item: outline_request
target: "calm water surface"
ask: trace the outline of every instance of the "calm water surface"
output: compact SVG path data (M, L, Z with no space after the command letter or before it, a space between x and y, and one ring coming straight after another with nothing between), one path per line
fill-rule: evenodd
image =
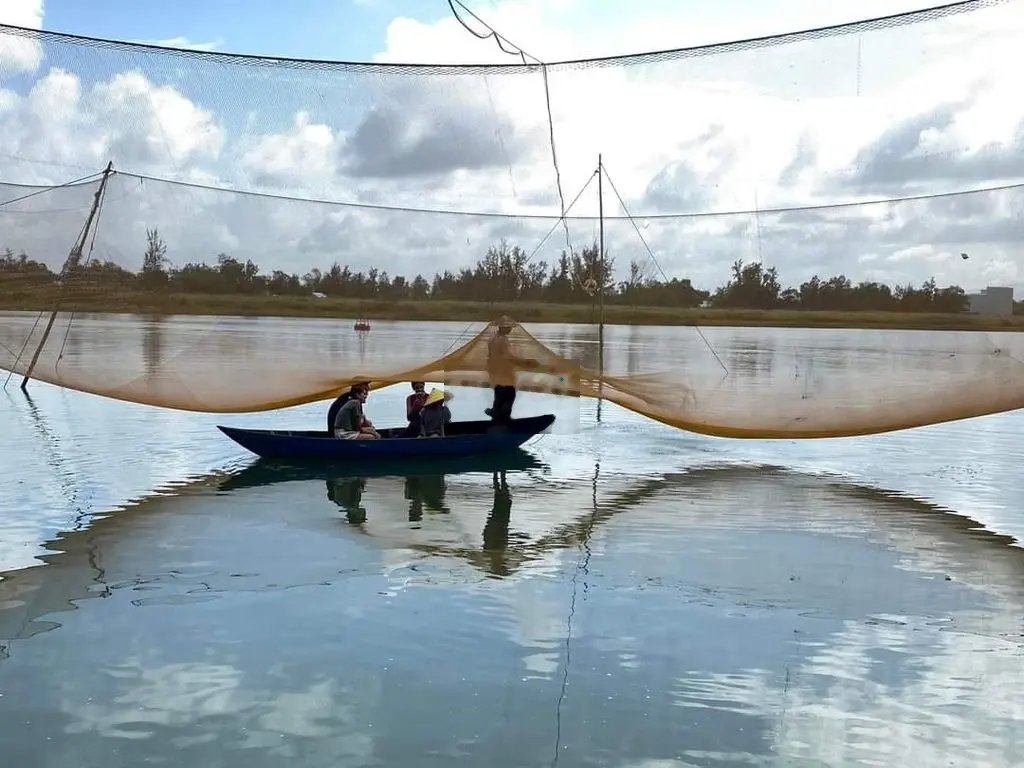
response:
M598 423L596 403L523 394L517 410L558 414L558 429L527 447L528 457L502 475L487 471L356 478L325 470L270 471L214 431L213 424L320 426L325 404L249 416L205 416L138 407L35 385L26 401L14 380L0 406L5 482L0 490L0 678L0 765L109 768L153 764L207 766L743 766L1013 766L1024 764L1024 553L1013 540L1024 535L1021 414L1011 414L866 439L798 442L729 442L677 432L605 404ZM834 334L711 329L706 332L720 352L802 345L835 356ZM638 369L664 344L665 329L611 329L608 347ZM368 407L378 425L400 415L404 389L374 393ZM591 350L591 328L531 328L542 339ZM104 348L129 350L141 327L108 322ZM459 391L454 410L468 415L483 409L486 392ZM893 345L899 336L863 334L857 344ZM273 320L290 339L314 326Z

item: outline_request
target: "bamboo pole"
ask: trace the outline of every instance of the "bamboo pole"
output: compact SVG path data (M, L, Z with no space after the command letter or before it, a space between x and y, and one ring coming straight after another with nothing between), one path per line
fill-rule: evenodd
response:
M112 172L112 162L108 162L94 197L93 202L81 234L73 246L62 268L60 275L62 283L54 308L51 313L41 339L26 370L25 374L20 385L20 389L27 394L27 385L50 334L61 307L61 299L64 288L64 282L71 271L79 265L89 234L98 211L107 182Z

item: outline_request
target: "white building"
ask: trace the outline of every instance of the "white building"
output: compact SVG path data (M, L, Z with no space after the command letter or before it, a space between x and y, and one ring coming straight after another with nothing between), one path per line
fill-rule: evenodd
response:
M968 294L969 304L968 312L981 315L1008 316L1013 314L1014 300L1012 287L1000 287L988 286L979 293Z

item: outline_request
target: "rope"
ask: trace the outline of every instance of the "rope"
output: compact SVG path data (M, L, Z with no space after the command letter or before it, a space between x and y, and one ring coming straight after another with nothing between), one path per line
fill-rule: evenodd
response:
M114 171L112 173L143 182L147 181L186 188L282 201L388 212L399 212L428 215L550 221L570 221L591 222L598 221L600 217L593 215L568 216L571 205L565 209L565 215L441 209L375 204L307 197L224 187L172 179L134 172ZM756 209L758 208L714 211L686 212L604 216L604 221L624 221L636 218L650 220L715 218L817 211L952 198L972 195L1015 190L1024 188L1023 182L941 192L832 203L808 204Z
M617 198L619 203L634 229L652 261L661 274L664 281L669 283L669 278L662 268L655 255L629 211L623 199L608 172L606 165L602 165L604 175ZM693 326L707 348L724 371L726 376L730 374L729 370L720 357L714 347L707 338L700 326L696 324Z
M18 365L42 317L46 313L42 309L37 315L36 319L15 359L11 369L5 379L3 388L5 392L11 379L14 374L14 370Z
M557 155L553 114L547 65L536 57L526 53L522 48L512 43L468 8L459 0L447 0L454 17L464 28L476 37L483 40L493 38L501 51L510 55L518 55L525 66L527 57L541 65L550 148L560 206L560 220L564 229L567 251L574 256L571 238L566 217L567 210L563 191L560 168ZM488 30L487 34L478 33L466 24L455 9L455 3L459 6ZM508 43L515 50L508 50L503 43Z
M509 55L518 56L525 65L527 58L533 59L534 63L543 64L539 59L527 53L520 47L516 45L499 33L459 0L448 0L448 4L453 16L463 28L479 39L484 40L493 38L501 51ZM456 4L489 31L485 34L477 32L467 25L455 9ZM505 48L506 42L513 50Z
M33 192L0 202L0 208L38 196L55 190L85 183L89 182L98 176L102 176L102 172L90 174L61 184L49 186L37 189ZM16 185L12 184L11 186L19 186L24 187L28 185Z

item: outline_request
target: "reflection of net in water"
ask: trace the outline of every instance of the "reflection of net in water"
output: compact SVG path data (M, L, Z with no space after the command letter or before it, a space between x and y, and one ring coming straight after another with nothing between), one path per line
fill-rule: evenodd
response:
M66 127L87 131L89 110L117 115L120 132L92 142L75 163L100 168L112 154L118 162L81 260L89 270L65 274L68 294L104 291L131 304L144 282L100 263L141 270L147 228L159 229L186 291L189 263L232 255L244 282L248 259L274 277L265 290L275 291L314 266L326 275L335 261L364 272L399 259L407 279L458 270L503 237L523 244L534 264L556 265L561 253L595 237L594 202L584 195L562 227L550 136L555 136L561 180L585 179L602 149L642 201L633 206L638 218L606 217L603 234L621 269L631 259L652 268L651 251L717 279L734 258L791 261L809 274L839 262L869 277L925 254L935 262L980 247L992 264L1015 265L1013 243L1024 194L1012 162L1002 162L994 145L964 145L963 163L949 171L951 111L935 110L936 96L923 85L941 78L945 102L963 97L983 111L1024 54L999 36L1019 24L1016 4L978 4L771 41L565 65L470 67L323 64L168 51L0 27L0 40L46 51L36 94L74 78L99 84L84 91ZM652 358L619 366L544 344L518 327L513 346L556 372L525 372L522 388L603 397L669 424L710 434L741 437L818 437L878 432L1024 407L1020 342L984 334L878 336L870 353L843 336L831 361L795 350L787 370L759 365L754 348L717 361L690 328ZM358 378L383 383L419 378L455 385L488 386L484 345L491 328L466 342L457 329L406 332L376 324L368 339L327 320L284 329L258 320L225 324L202 318L166 326L146 323L140 356L109 333L139 334L122 320L104 320L60 315L31 375L66 387L158 406L217 412L268 409L328 398ZM99 180L44 189L58 179L23 152L6 180L35 185L2 189L0 245L58 267L83 225ZM169 135L153 138L145 152L128 151L133 129L161 122L160 101L148 90L155 83L194 106L187 143ZM46 322L6 314L0 320L0 368L25 373ZM578 94L615 93L617 120L597 126ZM644 147L667 142L675 161L640 183ZM321 155L288 158L273 153L312 133L321 140ZM785 168L771 167L769 144L799 142L797 157ZM10 270L4 285L27 294L39 288L27 265L23 275ZM1000 53L998 72L979 75L978 39L986 40L984 60ZM444 200L437 181L455 173L459 192ZM731 162L741 145L765 159L758 164ZM817 130L836 139L825 148L804 140ZM525 300L532 288L498 286ZM907 150L879 164L885 146ZM425 148L432 164L414 166Z
M660 689L671 705L708 708L768 719L776 754L828 763L836 756L886 761L896 754L929 766L952 755L958 764L1017 765L1014 736L1020 717L1011 693L1021 668L1008 642L992 636L1019 629L1021 610L1020 551L956 518L908 499L761 468L700 470L608 489L588 511L578 483L555 505L533 498L534 485L511 475L513 531L521 530L523 513L562 514L527 540L509 542L521 575L546 554L563 574L573 566L561 557L587 542L603 564L590 574L587 598L579 604L572 660L565 658L567 590L562 579L512 580L468 587L445 567L432 572L453 595L482 595L486 630L506 634L520 647L514 658L530 677L557 678L563 665L575 664L573 681L592 667L586 653L596 645L609 674L635 675L639 666L663 672ZM349 609L363 595L380 604L377 585L365 577L384 565L374 558L352 573L354 549L338 545L343 537L368 541L342 522L324 525L335 512L320 478L232 491L233 499L212 492L152 499L60 540L48 566L19 571L0 584L0 638L23 638L69 620L69 610L103 611L138 627L138 611L187 611L202 600L204 614L239 611L258 598L269 616L301 603L300 585L318 606L332 587ZM126 733L144 702L148 718L196 710L206 688L177 665L166 674L178 683L178 697L158 697L153 675L137 680L129 654L118 669L133 694L97 696L83 712L72 708L79 722L94 719L111 733ZM705 664L699 650L711 643L719 660L723 639L732 640L759 621L759 612L741 589L708 594L700 568L713 559L753 594L784 589L791 602L775 608L781 620L758 625L755 643L784 652L765 661L733 653L726 667ZM852 561L828 562L828 574L849 573L869 594L837 600L833 585L815 584L805 569L815 558L778 558L778 533L815 532L818 542L836 542L836 529L850 537L839 545ZM454 562L475 550L477 570L488 568L481 533L492 490L485 479L452 496L452 516L468 517L466 553L450 548L432 554ZM404 481L399 477L368 481L369 519L391 515L401 524ZM864 617L864 605L913 601L917 594L890 590L896 557L912 572L905 580L930 596L901 617ZM77 635L69 627L45 637L12 644L10 664L21 667L43 657L35 644L73 644ZM358 618L394 632L396 606L386 604L381 614L366 613ZM940 617L929 615L935 598L976 589ZM408 589L427 586L428 568L413 582L406 567L393 574L391 585ZM794 618L792 602L818 609L837 621ZM283 531L290 529L301 559L279 557ZM674 654L659 662L659 651L667 641L690 652L682 666ZM183 568L175 543L194 553L199 563ZM408 546L410 535L406 533L378 543L382 548ZM634 563L646 533L646 566L639 576ZM617 621L636 615L638 604L647 618L639 628ZM489 675L479 687L508 685L507 677ZM296 512L283 526L279 510L289 502ZM898 663L900 676L873 674ZM701 610L702 598L728 610ZM700 565L680 566L680 550ZM702 632L713 614L718 634ZM856 568L858 557L867 557L875 568ZM788 582L793 572L804 574L803 582ZM452 490L464 480L449 475ZM409 602L423 606L422 592ZM792 632L798 623L812 634Z

